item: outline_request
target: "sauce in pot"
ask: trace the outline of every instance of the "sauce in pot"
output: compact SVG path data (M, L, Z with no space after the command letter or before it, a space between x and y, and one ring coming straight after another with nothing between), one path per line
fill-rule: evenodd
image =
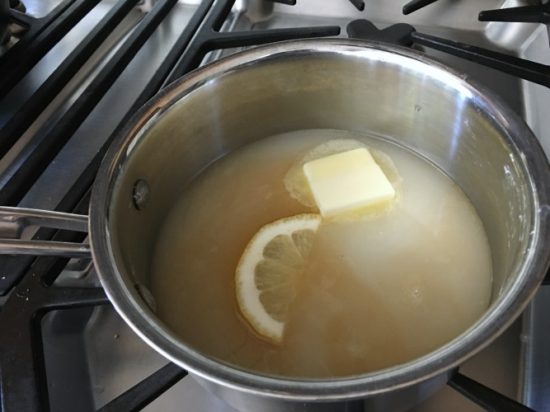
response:
M181 339L205 354L240 367L268 374L315 378L356 375L400 364L428 353L461 334L483 314L490 302L492 276L491 253L481 220L467 197L453 181L427 160L402 147L381 138L338 130L305 130L270 137L244 147L211 164L183 191L167 217L159 235L153 263L152 290L160 317ZM305 205L290 194L284 184L288 171L312 148L332 139L354 139L389 157L400 179L392 176L398 192L398 200L389 212L367 218L327 222L318 230L307 268L296 283L296 296L290 307L282 342L275 344L257 335L240 314L235 296L235 269L248 242L263 225L278 219L303 213L319 213L313 205Z

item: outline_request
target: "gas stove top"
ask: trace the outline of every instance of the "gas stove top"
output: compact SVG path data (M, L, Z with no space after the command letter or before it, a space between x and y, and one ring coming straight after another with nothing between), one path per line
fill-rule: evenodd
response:
M108 0L26 0L27 16L13 12L13 20L28 32L6 43L0 61L0 159L0 204L86 213L89 189L109 140L124 119L164 85L201 65L259 43L306 37L367 37L414 47L439 60L501 96L509 106L523 116L550 156L550 44L547 7L536 2L481 0L473 1L413 1L402 11L403 3L384 0L349 1L289 0L120 1ZM125 410L170 411L229 411L233 410L172 364L148 347L125 324L105 299L90 261L2 256L0 260L0 375L3 412L45 410L60 411ZM462 374L537 411L550 411L550 319L550 288L544 285L523 315L502 336L459 368ZM448 386L412 410L417 411L477 411L480 407ZM21 236L85 241L65 232L28 228ZM490 391L475 389L468 394L488 397L484 407L505 411ZM507 13L499 10L528 5L532 8ZM471 383L457 380L454 385L466 391ZM48 311L37 324L33 313ZM497 10L482 14L481 19L505 21L478 21L478 14L484 10ZM509 75L486 65L509 71Z

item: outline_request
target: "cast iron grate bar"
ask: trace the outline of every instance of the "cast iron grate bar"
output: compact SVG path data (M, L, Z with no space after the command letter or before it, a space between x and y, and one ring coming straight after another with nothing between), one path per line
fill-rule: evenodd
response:
M26 40L31 38L38 34L45 26L44 21L40 24L40 19L27 14L21 11L13 9L10 10L9 20L22 27L22 33L25 33L25 38ZM66 1L64 5L62 2L61 6L67 5L71 3L68 3ZM54 14L56 10L55 9L50 13ZM46 18L50 16L48 15Z
M356 7L359 11L363 11L365 7L364 1L360 0L347 0ZM269 1L274 2L289 5L296 5L297 1L295 0L271 0Z
M538 5L523 6L500 9L480 11L478 19L482 21L523 22L542 23L550 23L550 0L545 3ZM408 15L439 0L414 0L407 3L403 6L403 14Z
M413 32L411 35L414 42L421 45L436 49L467 60L484 65L521 78L550 88L550 66L534 62L497 52L462 43L457 42L418 32Z
M66 84L82 66L113 30L131 10L139 0L122 0L117 3L86 37L70 54L37 90L7 122L0 128L0 158L4 155L44 109L62 89Z
M126 113L120 124L125 124L134 112L142 106L161 89L177 62L188 46L190 42L215 0L202 0L199 6L176 41L173 47L144 89L134 103ZM115 131L107 141L110 143L117 131ZM99 162L91 162L98 165L95 168L99 168ZM103 157L103 151L100 156Z
M8 170L8 177L0 193L0 205L13 206L18 203L76 130L105 94L162 20L178 0L160 0L138 25L121 47L85 89L80 96L64 115L51 129L46 132L41 144L32 151L21 166L14 166L16 170Z
M98 412L134 412L142 409L157 398L188 374L187 372L173 363L169 363L122 394L98 410Z
M0 70L3 74L0 80L0 97L5 96L10 89L23 77L27 74L30 69L68 32L90 11L98 4L99 0L73 0L73 2L59 17L54 20L33 39L26 43L24 38L16 44L4 55L0 61Z
M448 383L448 385L481 407L488 411L499 412L534 412L533 410L473 380L457 372L456 372Z
M349 0L355 7L356 9L360 11L364 11L365 7L365 5L364 1L360 0Z
M303 38L331 36L340 34L340 26L330 26L250 31L246 32L232 32L228 33L219 31L230 12L235 0L218 0L196 34L185 53L170 76L167 83L171 82L198 67L207 53L214 50L235 47L242 47L269 43L278 41Z
M546 2L545 4L501 9L481 11L479 14L479 21L521 22L544 23L550 23L550 2Z
M287 5L296 5L296 0L271 0L269 1L274 2Z
M63 211L70 211L72 208L65 206L72 204L74 200L84 195L91 187L101 163L111 143L129 119L134 113L138 109L144 104L160 90L174 66L186 48L196 30L204 18L206 14L215 0L203 0L188 23L186 27L176 41L172 49L164 60L162 65L149 81L142 92L120 122L119 126L105 141L103 145L88 165L68 192L68 199L59 204L56 210Z
M404 5L402 10L403 14L407 15L427 6L439 0L412 0Z
M67 9L75 0L66 0L57 6L47 15L41 18L36 18L15 9L10 9L10 20L23 28L23 33L20 37L19 41L8 50L4 54L0 59L0 70L3 70L8 63L22 55L27 46L31 44L41 32L64 13Z

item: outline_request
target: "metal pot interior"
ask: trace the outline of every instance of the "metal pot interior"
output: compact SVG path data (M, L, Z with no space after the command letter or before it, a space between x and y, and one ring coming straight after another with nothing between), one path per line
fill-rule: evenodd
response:
M167 333L161 319L156 319L137 289L149 286L151 257L159 230L174 201L198 173L218 158L249 143L275 134L302 129L343 129L384 135L426 157L448 174L467 194L483 221L492 252L494 275L492 304L483 319L451 344L442 365L434 366L435 358L427 356L425 373L450 367L475 349L485 344L517 314L528 298L538 283L540 276L531 273L531 252L538 241L534 233L540 223L536 212L539 200L523 153L535 140L527 127L493 100L441 66L413 52L376 45L366 47L364 43L317 41L264 48L206 68L170 88L145 108L121 141L116 164L109 173L110 187L104 191L108 218L106 228L109 238L109 248L115 260L116 279L102 278L116 307L144 337L173 360L207 375L192 348L158 342L158 337ZM134 207L133 192L137 180L146 180L150 191L147 202L138 210ZM466 334L472 337L464 348L458 343ZM129 297L121 298L121 290L126 290ZM154 327L144 326L144 322L155 323ZM489 316L493 327L487 330Z

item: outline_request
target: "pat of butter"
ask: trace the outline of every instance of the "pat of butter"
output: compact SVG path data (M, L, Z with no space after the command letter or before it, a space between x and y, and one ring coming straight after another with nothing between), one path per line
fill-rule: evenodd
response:
M391 201L395 196L395 190L379 166L365 147L331 155L308 162L303 165L303 170L314 198L322 216L328 217L358 209L373 206L379 207Z

